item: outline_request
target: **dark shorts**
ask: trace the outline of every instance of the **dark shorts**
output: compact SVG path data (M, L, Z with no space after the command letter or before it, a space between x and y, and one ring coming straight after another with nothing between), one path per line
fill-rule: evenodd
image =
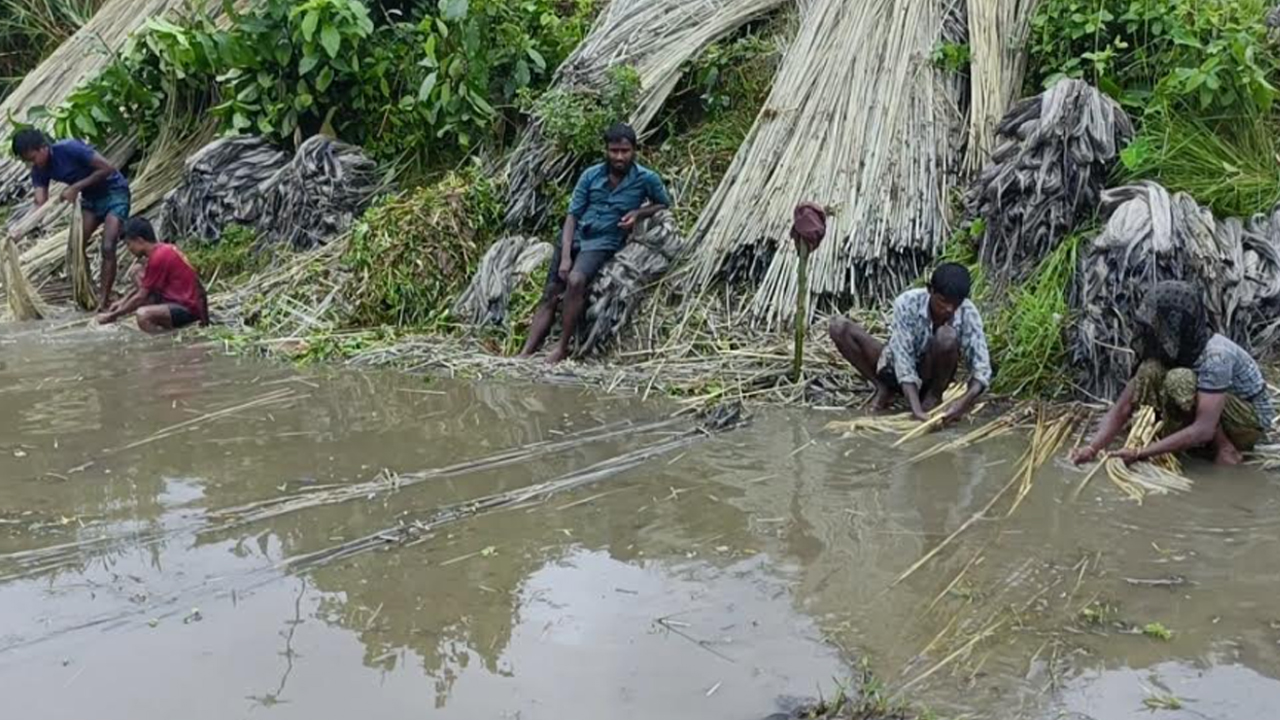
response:
M617 253L613 250L602 250L580 251L575 244L572 252L573 270L585 276L589 284L608 261ZM551 260L546 283L546 290L561 289L565 283L559 278L559 268L562 258L562 247L558 244L555 249Z
M100 197L92 199L82 196L81 209L92 213L104 221L109 215L113 215L122 221L129 219L131 204L131 193L127 190L114 190Z
M169 303L168 307L173 328L182 328L193 324L198 321L198 317L193 314L184 306L174 303Z
M887 387L892 392L896 394L902 394L901 384L898 380L896 373L892 365L887 365L878 371L877 375L877 379ZM928 381L924 381L918 389L919 396L923 397L929 393L931 385Z

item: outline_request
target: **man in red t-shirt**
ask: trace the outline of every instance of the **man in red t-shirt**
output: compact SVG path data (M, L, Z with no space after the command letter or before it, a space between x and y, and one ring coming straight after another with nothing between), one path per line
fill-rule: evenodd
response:
M106 312L97 316L98 322L104 324L110 323L130 313L135 313L139 328L148 333L158 333L187 326L199 321L201 325L208 325L207 299L205 291L194 269L178 249L172 245L158 243L152 225L145 218L135 217L126 222L122 233L129 251L136 257L145 261L146 267L134 291Z

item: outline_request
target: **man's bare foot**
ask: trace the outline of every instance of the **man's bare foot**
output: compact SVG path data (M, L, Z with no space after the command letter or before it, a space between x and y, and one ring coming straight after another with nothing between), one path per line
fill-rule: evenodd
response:
M549 365L555 365L566 359L569 354L568 350L559 345L550 353L546 359L546 363Z
M516 359L528 360L534 357L534 352L525 350L516 355Z
M1232 445L1228 443L1224 446L1220 446L1217 450L1215 461L1218 465L1227 466L1237 466L1243 463L1243 457L1239 451Z
M939 405L940 399L931 393L921 398L921 404L922 408L926 413L930 412Z

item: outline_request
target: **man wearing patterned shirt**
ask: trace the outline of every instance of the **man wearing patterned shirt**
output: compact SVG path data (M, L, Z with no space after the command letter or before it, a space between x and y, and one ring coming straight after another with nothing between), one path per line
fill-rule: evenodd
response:
M968 390L947 413L946 422L953 422L969 411L977 397L988 389L992 376L989 353L982 320L977 308L969 299L971 280L969 271L958 263L944 263L935 270L927 288L906 291L894 301L890 340L886 346L848 318L833 318L829 332L838 350L877 389L873 405L878 410L887 409L899 392L906 397L912 415L919 420L926 421L928 412L939 404L943 394L954 380L961 358L965 361L969 374Z

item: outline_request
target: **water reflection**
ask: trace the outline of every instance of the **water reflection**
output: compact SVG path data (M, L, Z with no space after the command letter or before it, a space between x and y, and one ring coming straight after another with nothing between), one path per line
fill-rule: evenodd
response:
M107 334L52 338L0 335L6 353L0 384L7 412L0 417L0 576L27 570L15 553L47 553L50 563L0 586L0 689L32 718L70 715L232 717L264 712L283 717L347 714L459 717L760 717L777 708L779 696L812 695L848 661L865 653L890 684L916 680L911 693L945 712L983 717L1131 717L1143 683L1206 700L1186 707L1213 717L1258 717L1253 700L1274 702L1280 664L1274 545L1280 538L1280 488L1270 475L1197 470L1197 492L1133 506L1099 482L1075 505L1067 497L1079 476L1065 466L1048 467L1015 515L981 523L896 587L894 578L980 509L1007 480L1026 441L1014 437L907 468L885 440L840 440L822 432L829 415L762 411L751 427L705 440L546 503L484 514L443 527L415 547L383 549L292 576L282 562L429 516L434 509L559 478L667 437L661 430L578 444L506 464L483 463L414 485L247 524L217 522L215 511L419 470L475 461L607 423L662 417L668 408L568 389L422 380L394 374L294 368L221 357L201 348ZM284 389L288 402L233 412L129 450L139 439ZM1130 633L1155 620L1175 631L1167 643ZM1087 622L1080 609L1097 605L1115 608L1102 622ZM129 656L131 679L109 671ZM1184 578L1171 587L1141 581Z

